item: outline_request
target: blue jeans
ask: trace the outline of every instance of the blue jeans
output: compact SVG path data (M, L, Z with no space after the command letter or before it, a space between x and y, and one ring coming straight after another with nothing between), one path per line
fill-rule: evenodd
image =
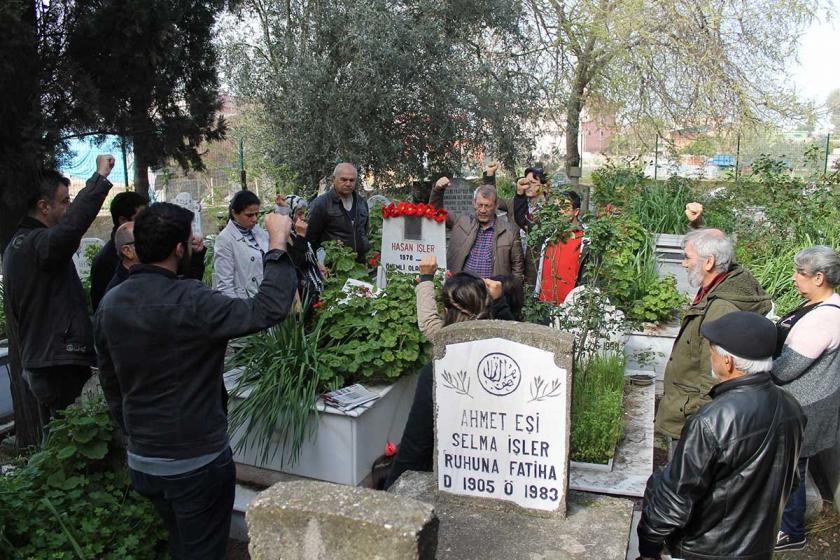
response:
M135 490L152 501L169 532L169 548L173 560L225 560L235 491L235 467L229 446L220 456L204 467L182 474L170 476L154 476L130 469L130 477Z
M799 474L800 482L798 487L792 491L788 499L783 512L780 530L790 536L792 540L800 540L805 537L805 517L806 495L806 481L808 458L800 458L797 466Z

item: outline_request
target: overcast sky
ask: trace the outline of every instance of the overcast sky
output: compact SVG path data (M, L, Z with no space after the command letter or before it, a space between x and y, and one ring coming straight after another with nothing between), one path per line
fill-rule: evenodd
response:
M797 89L803 97L813 100L819 104L823 104L828 94L834 89L840 89L840 14L835 10L834 22L829 23L815 22L802 38L799 54L799 67L793 71Z

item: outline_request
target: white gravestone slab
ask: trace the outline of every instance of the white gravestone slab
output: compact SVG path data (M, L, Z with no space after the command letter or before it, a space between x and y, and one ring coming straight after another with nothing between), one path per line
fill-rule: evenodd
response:
M474 210L473 203L473 197L476 186L468 180L461 178L453 178L444 191L443 205L448 211L457 215L472 214Z
M86 278L90 276L91 262L86 255L89 246L96 246L98 250L106 244L102 239L96 238L82 238L79 247L74 254L72 258L78 274L80 278Z
M444 357L435 361L436 451L438 487L441 492L507 501L527 509L565 514L565 497L567 489L570 372L555 365L554 353L500 337L446 345Z
M436 256L438 268L445 269L446 265L446 236L445 223L422 217L411 216L406 218L402 216L383 219L381 255L380 260L383 265L394 265L400 272L419 274L419 262L422 257L432 254Z
M193 234L199 237L203 237L201 221L201 206L200 202L193 199L190 193L186 192L181 192L174 199L173 203L176 204L193 212L194 216L192 223L192 228Z

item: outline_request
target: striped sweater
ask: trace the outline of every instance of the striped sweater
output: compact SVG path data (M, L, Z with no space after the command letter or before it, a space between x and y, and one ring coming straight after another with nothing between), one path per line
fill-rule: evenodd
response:
M840 305L840 295L834 293L828 300L805 315L790 330L781 354L774 362L772 374L775 382L799 401L807 417L801 457L809 457L836 444L840 430L840 309L823 305L827 303Z

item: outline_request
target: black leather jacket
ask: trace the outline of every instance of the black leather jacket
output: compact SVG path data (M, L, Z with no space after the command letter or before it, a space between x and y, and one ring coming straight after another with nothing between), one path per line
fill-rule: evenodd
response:
M323 242L333 240L340 241L346 246L357 252L357 261L364 262L369 246L367 235L369 212L367 202L355 192L353 192L353 206L349 212L345 209L339 196L333 188L315 199L310 206L308 216L307 239L316 252Z
M720 383L711 390L712 401L703 407L687 422L672 460L661 473L655 473L648 481L643 512L638 528L642 556L653 556L660 550L663 542L667 542L673 556L685 559L768 559L772 557L783 507L792 488L796 483L796 468L806 419L797 401L772 383L769 373L757 373Z

